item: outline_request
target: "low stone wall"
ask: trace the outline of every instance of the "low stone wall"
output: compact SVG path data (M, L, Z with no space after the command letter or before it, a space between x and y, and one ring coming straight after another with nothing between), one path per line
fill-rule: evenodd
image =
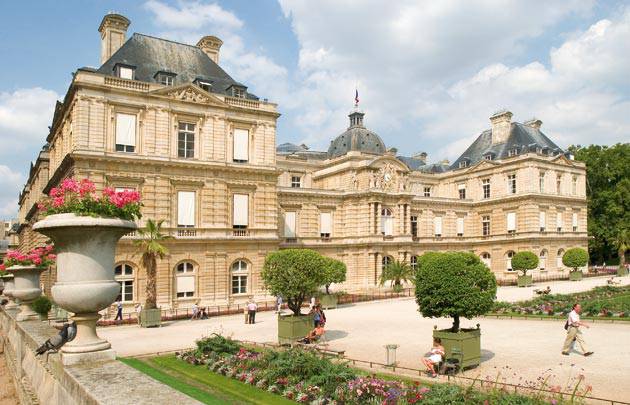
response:
M16 383L16 390L21 404L37 404L66 405L79 404L83 405L102 404L150 404L165 403L183 405L201 403L154 380L138 371L118 361L112 361L63 366L58 353L40 356L35 356L35 348L59 331L44 322L35 320L31 321L17 322L15 318L16 310L0 308L0 337L6 363Z

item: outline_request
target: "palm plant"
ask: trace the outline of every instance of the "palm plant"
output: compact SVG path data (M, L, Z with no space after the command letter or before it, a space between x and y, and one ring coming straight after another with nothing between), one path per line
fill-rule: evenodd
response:
M410 265L404 261L400 261L396 260L388 264L383 270L381 277L380 284L383 285L388 281L391 281L391 286L401 286L403 281L408 282L413 276L413 271Z
M154 220L148 219L145 228L137 230L141 239L135 241L136 246L138 246L141 257L141 265L145 268L147 276L145 309L152 309L156 308L157 294L156 281L157 259L163 259L168 252L167 248L161 243L172 238L171 236L162 233L162 225L165 220L161 220L156 223Z
M619 260L619 267L625 267L625 255L628 250L630 250L630 230L626 229L620 230L615 239L614 242L615 247L617 248Z

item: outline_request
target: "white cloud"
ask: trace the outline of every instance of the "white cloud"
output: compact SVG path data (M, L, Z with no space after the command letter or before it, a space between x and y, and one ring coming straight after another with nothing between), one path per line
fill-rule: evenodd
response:
M7 219L15 217L17 210L18 196L24 181L25 180L22 174L13 171L8 167L4 165L0 165L0 190L2 190L0 193L0 218Z

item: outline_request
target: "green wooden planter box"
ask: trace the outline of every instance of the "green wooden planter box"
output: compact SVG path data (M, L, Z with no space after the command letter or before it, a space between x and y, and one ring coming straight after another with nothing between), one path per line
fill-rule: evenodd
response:
M533 283L533 276L531 275L519 275L517 279L517 283L518 287L527 287L532 285Z
M621 277L629 275L628 274L628 269L624 267L619 267L617 271L617 276Z
M319 297L319 299L320 303L323 309L333 309L337 308L338 300L338 296L334 294L324 294Z
M308 315L295 316L293 315L289 315L285 316L278 316L278 340L279 344L294 344L297 340L306 336L313 328L313 317Z
M156 308L154 309L144 309L139 313L140 319L140 326L145 328L150 327L157 327L161 326L161 308Z
M569 279L572 281L578 281L582 280L583 276L583 275L582 271L578 270L579 271L571 271L569 274Z
M480 329L462 329L457 333L450 332L450 329L440 330L438 330L436 326L433 332L433 338L440 338L445 350L446 358L458 358L461 356L452 356L452 348L457 348L461 353L462 368L475 367L479 365L481 360Z

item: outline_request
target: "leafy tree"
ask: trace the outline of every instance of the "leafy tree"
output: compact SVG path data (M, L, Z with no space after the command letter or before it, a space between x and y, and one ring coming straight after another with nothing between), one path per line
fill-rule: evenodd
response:
M295 316L299 316L301 306L306 298L316 293L318 288L325 284L327 262L326 258L313 250L307 249L285 249L269 253L266 257L261 276L267 289L274 295L286 297L288 306L293 312Z
M460 317L470 318L481 315L492 309L493 302L496 297L496 280L494 275L480 260L476 255L468 252L431 252L423 255L419 261L419 267L416 273L416 301L420 311L424 317L441 317L448 316L453 318L452 332L458 332L460 325Z
M587 181L588 225L589 242L589 252L594 263L611 262L614 257L618 255L620 261L625 262L624 256L629 251L628 235L630 231L630 143L609 146L592 145L587 147L572 146L568 149L575 155L575 160L586 163Z
M347 269L345 263L339 260L327 257L324 257L326 264L324 267L325 272L324 283L326 291L326 294L330 294L329 288L332 283L343 283L346 279L346 275Z
M380 284L383 285L388 281L391 281L392 286L401 286L403 281L408 282L413 276L413 271L410 265L404 261L400 261L396 260L388 264L383 270L381 275Z
M520 271L526 276L528 270L533 270L538 266L539 260L537 255L529 251L523 251L521 252L517 252L512 258L511 262L513 270Z
M146 227L138 230L141 239L134 241L141 254L141 264L145 269L147 277L146 288L146 294L145 309L153 309L157 307L156 302L157 291L156 286L156 281L157 259L163 259L168 252L167 248L163 244L163 242L173 238L170 236L162 233L162 227L164 220L161 220L157 223L150 219L146 222Z
M588 253L585 249L579 248L572 248L567 250L564 254L562 258L562 263L566 266L574 269L574 271L578 271L578 268L581 267L586 266L589 258Z

